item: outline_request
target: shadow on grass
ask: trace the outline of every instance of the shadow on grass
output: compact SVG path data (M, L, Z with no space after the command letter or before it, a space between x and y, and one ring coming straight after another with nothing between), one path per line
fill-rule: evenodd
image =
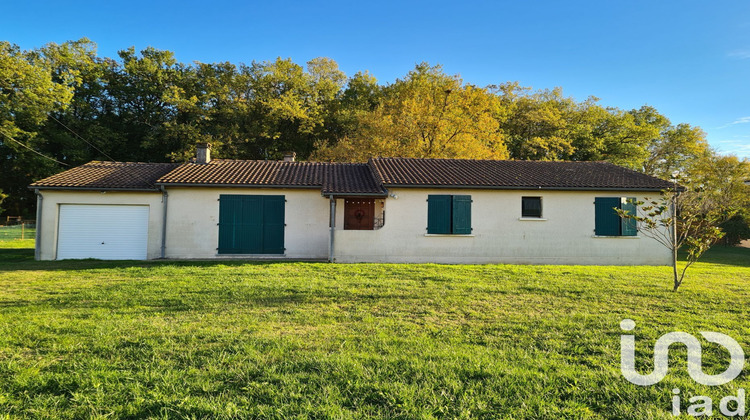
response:
M750 248L724 246L718 245L713 247L702 256L698 261L700 263L707 263L739 266L746 267L750 267ZM683 254L680 259L684 262L685 256Z
M219 291L207 290L198 298L161 298L152 294L139 295L140 300L136 302L120 301L107 298L113 295L120 296L131 292L127 292L118 287L99 287L98 292L94 297L89 291L73 291L60 296L30 300L22 299L10 299L0 300L0 309L13 308L27 308L34 307L61 310L87 317L88 311L98 309L106 309L120 314L127 313L135 313L146 316L157 315L161 317L192 311L203 312L214 309L219 305L230 305L234 307L241 307L275 309L297 308L309 302L324 300L334 300L337 296L333 294L314 296L307 294L297 294L281 293L277 295L257 295L249 294L238 296L227 295Z
M0 271L7 267L5 263L23 263L34 262L34 249L20 248L0 248L0 263L3 263L0 269Z
M227 259L205 260L159 260L137 261L130 260L124 261L83 260L45 261L34 261L34 249L28 248L0 248L0 271L39 270L49 271L64 270L78 270L139 267L143 268L166 265L184 267L209 267L218 265L231 266L254 264L252 265L271 265L279 263L296 262L289 260L272 261L266 260L243 260ZM698 262L750 267L750 248L722 246L714 246L700 258ZM685 255L680 255L680 260L685 261ZM307 261L316 263L321 261Z
M249 265L272 265L280 262L284 263L295 262L291 260L271 261L225 259L207 260L122 260L114 261L90 259L80 260L38 261L34 260L34 249L22 248L0 248L0 272L11 271L47 271L90 270L114 268L130 268L135 267L144 268L162 266L195 267L209 267L219 265L228 266Z

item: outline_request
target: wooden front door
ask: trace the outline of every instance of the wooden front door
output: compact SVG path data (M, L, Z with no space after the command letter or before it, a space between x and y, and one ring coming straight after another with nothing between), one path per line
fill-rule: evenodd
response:
M353 198L351 199L345 199L345 207L344 230L373 230L374 226L374 199L358 198Z

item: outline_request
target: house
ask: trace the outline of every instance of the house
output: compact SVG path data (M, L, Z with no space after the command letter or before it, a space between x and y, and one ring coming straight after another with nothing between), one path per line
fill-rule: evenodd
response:
M211 160L209 147L201 145L196 160L186 164L152 163L91 162L31 184L38 197L37 259L46 260L77 258L123 259L184 259L251 258L328 260L341 262L532 263L544 264L661 265L670 263L670 252L660 244L640 234L632 221L620 219L613 208L634 211L634 200L655 196L672 185L668 182L605 162L561 162L386 158L372 158L366 163L296 162L291 156L282 161Z

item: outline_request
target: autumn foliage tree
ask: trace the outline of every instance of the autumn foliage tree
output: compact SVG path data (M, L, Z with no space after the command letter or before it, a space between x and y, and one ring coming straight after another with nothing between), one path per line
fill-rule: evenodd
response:
M441 67L422 63L391 84L381 84L366 70L347 77L332 58L318 57L300 65L289 58L243 63L181 63L170 50L125 48L114 57L100 57L93 42L83 39L26 50L5 42L0 44L0 131L0 186L8 197L1 205L12 215L32 215L35 198L26 186L35 180L92 160L186 161L193 156L196 142L211 142L216 158L255 159L278 159L287 151L296 152L299 159L340 160L364 160L371 156L450 158L561 160L605 160L664 178L676 168L687 172L697 161L714 156L701 129L685 124L674 125L654 108L646 106L630 110L603 106L595 96L580 100L565 96L561 88L534 90L511 81L481 88L466 82L456 75L446 74Z
M64 159L58 159L58 162L45 158L39 150L45 151L50 143L49 138L37 134L53 111L64 111L69 107L76 87L81 83L77 72L70 62L83 61L80 57L70 60L72 46L51 44L44 49L36 51L23 51L16 46L4 41L0 41L0 190L8 194L1 197L9 197L2 203L6 209L12 209L10 215L16 215L33 205L35 201L26 188L28 184L41 177L51 175L65 164Z
M429 158L455 158L500 159L508 157L503 134L499 129L497 117L500 112L499 101L485 89L466 84L458 77L446 75L439 66L431 66L423 62L405 77L384 89L383 96L376 108L360 116L358 132L339 140L334 144L321 143L312 158L323 160L365 160L372 156L391 156Z

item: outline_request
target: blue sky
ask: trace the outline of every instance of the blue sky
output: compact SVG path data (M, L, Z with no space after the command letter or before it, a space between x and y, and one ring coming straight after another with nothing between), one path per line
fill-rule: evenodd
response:
M443 65L447 73L460 74L465 81L479 85L516 81L536 89L562 87L565 94L582 100L590 95L599 97L603 105L628 109L647 104L655 107L675 124L683 122L703 127L711 144L721 152L750 158L750 1L483 1L316 2L308 1L109 1L89 2L14 1L4 5L0 38L30 49L47 43L87 37L98 43L100 55L114 56L117 50L132 46L141 49L148 46L172 50L182 62L247 62L289 57L301 64L314 57L331 57L349 76L360 70L368 70L382 82L394 81L422 61Z

